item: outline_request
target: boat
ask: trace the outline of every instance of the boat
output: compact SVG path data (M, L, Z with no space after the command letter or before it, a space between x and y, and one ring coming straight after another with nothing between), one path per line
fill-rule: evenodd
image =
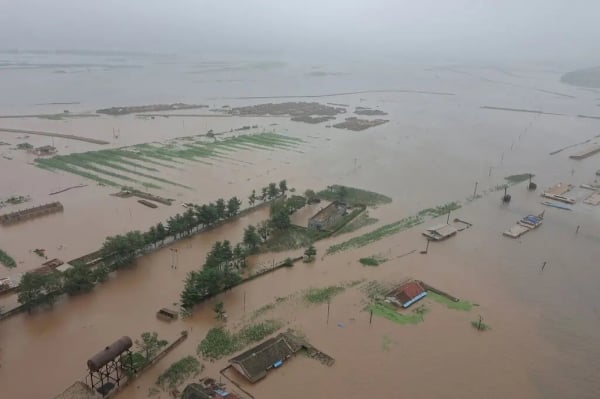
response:
M571 211L572 209L566 206L556 203L548 201L542 201L541 204L547 206L556 208L564 210L568 210Z

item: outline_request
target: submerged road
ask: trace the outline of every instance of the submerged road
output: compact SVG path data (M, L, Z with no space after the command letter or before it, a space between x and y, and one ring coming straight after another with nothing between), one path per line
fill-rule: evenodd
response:
M54 137L87 142L89 143L98 144L102 145L109 144L109 142L101 140L72 135L68 134L64 134L51 132L47 132L28 130L16 129L4 128L0 128L0 132L17 133Z

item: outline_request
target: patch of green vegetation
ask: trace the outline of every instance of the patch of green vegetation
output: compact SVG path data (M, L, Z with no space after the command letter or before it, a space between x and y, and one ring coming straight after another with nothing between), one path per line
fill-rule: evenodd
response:
M492 327L485 323L480 319L480 320L471 321L471 326L476 329L480 331L486 331L492 329L490 328Z
M303 295L303 299L307 302L314 304L319 304L328 302L335 296L345 291L345 287L341 285L336 286L330 286L322 288L311 288L306 291Z
M390 286L393 285L388 282L384 283L376 281L369 281L364 287L364 291L366 292L367 296L370 300L377 300L383 297L386 293L390 291Z
M26 142L22 143L17 144L16 148L20 150L26 150L33 149L33 145L30 144Z
M156 384L166 391L175 389L187 380L200 374L204 367L194 356L187 356L171 364L157 379Z
M9 255L4 251L0 249L0 263L9 268L13 268L17 266L15 260Z
M205 337L200 343L197 348L197 353L202 355L202 357L208 360L216 360L243 349L251 344L262 340L280 329L284 324L277 320L265 320L265 321L248 325L242 328L239 332L235 333L229 331L223 327L219 327L210 329Z
M327 232L321 232L294 225L290 225L287 229L279 231L272 235L261 245L260 250L262 252L275 252L302 248L310 246L315 241L329 236Z
M400 313L391 305L383 303L374 303L367 306L367 310L373 312L373 314L378 316L383 317L393 322L404 325L409 324L416 324L423 321L423 316L414 312L410 314L406 314Z
M504 178L506 180L512 184L517 184L521 182L529 180L530 176L532 177L535 175L527 173L522 173L524 174L520 174L510 175Z
M418 216L424 217L427 216L433 218L448 214L450 212L461 208L461 205L457 202L449 202L449 203L433 208L429 208L419 211Z
M354 219L335 232L334 235L335 236L342 234L349 233L360 229L361 228L378 222L378 219L374 218L370 218L367 211L365 211Z
M357 248L365 246L386 237L408 229L417 225L421 224L425 221L421 215L411 216L390 224L385 225L365 234L352 238L344 242L330 246L325 253L331 254L352 248Z
M443 296L428 290L427 297L437 302L446 306L447 308L457 310L466 311L470 311L474 305L474 304L468 301L461 300L457 302L451 300Z
M360 258L359 261L363 266L378 266L383 263L387 261L389 259L380 256L378 255L373 255L368 257L362 258Z
M60 170L94 180L102 184L114 186L123 185L123 182L138 182L148 188L160 189L158 185L149 181L185 188L191 188L182 184L160 177L157 167L168 168L174 168L173 164L180 164L184 162L195 162L211 165L206 159L212 158L221 159L230 159L226 155L231 152L246 149L272 150L277 149L291 149L304 141L299 139L273 133L264 133L232 137L221 140L208 142L194 139L192 143L188 141L181 143L177 141L162 143L146 143L128 147L95 151L36 159L36 165L42 168L53 171Z
M358 205L373 206L384 204L392 202L391 198L381 194L356 188L338 185L334 185L328 187L328 188L317 193L317 197L330 201L334 201L336 200L347 203L349 205L354 206Z

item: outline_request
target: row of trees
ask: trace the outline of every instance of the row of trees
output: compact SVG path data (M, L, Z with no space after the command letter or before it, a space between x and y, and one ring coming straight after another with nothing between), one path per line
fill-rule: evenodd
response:
M221 221L233 217L239 213L242 202L236 197L232 197L227 201L223 199L219 199L214 203L193 206L188 208L186 212L170 217L165 224L161 223L151 227L147 232L134 231L121 235L107 237L101 249L101 256L109 261L113 268L117 269L130 264L135 257L149 248L162 245L167 238L172 237L176 239L191 235L195 231L212 226Z
M18 300L28 310L40 305L50 305L54 303L60 294L66 293L70 295L74 295L90 291L97 283L105 281L108 277L109 273L109 269L102 265L92 269L84 265L77 265L61 273L56 271L48 274L30 273L26 273L21 280L19 287Z
M248 200L251 207L258 201L264 201L271 200L277 197L286 193L288 189L286 180L282 180L278 183L271 183L267 186L262 188L260 195L257 195L256 190L253 190L251 194L248 198Z
M246 250L242 244L238 244L232 248L230 241L226 240L222 242L217 241L207 255L205 262L201 270L189 272L186 278L184 288L181 294L181 307L188 309L199 303L206 298L214 295L238 284L241 280L240 270L245 266Z
M242 201L235 196L227 200L221 198L208 204L191 206L183 213L171 217L164 223L159 223L145 232L137 231L106 237L99 254L104 260L104 264L93 268L83 265L77 265L63 273L55 272L47 274L25 273L19 287L18 301L29 309L42 304L51 304L63 293L73 295L89 291L98 283L106 280L110 272L131 264L136 257L149 249L163 244L169 237L180 238L191 235L195 231L212 226L219 222L235 216L240 212ZM242 244L232 247L228 241L216 244L207 256L206 268L210 271L194 278L194 282L205 281L204 285L198 285L199 292L205 291L204 287L208 287L209 292L219 291L239 280L239 273L235 272L245 265L245 256L249 249ZM287 191L287 182L283 179L279 184L271 183L263 189L264 195L260 200L270 200ZM261 237L267 237L269 231L266 225L261 228ZM253 189L251 205L258 199Z

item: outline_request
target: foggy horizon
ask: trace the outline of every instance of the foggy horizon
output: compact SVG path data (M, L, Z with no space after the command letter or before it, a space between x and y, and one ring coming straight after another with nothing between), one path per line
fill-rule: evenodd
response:
M600 27L593 21L600 11L600 4L584 1L577 2L507 1L501 2L464 0L449 2L430 0L417 3L406 1L329 1L277 2L270 0L260 0L249 3L237 1L223 3L182 0L170 3L134 0L124 3L113 0L102 2L24 0L13 4L5 2L0 19L0 50L87 50L171 54L234 54L239 56L258 55L288 58L314 58L319 61L373 58L378 61L391 62L427 61L432 62L548 62L583 67L600 63L600 44L590 39L600 36Z

